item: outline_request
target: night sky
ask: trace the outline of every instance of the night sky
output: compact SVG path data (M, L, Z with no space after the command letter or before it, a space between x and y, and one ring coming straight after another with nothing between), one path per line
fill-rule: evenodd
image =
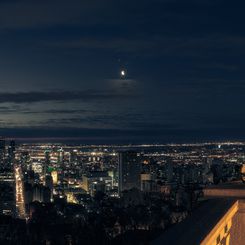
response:
M0 0L0 81L1 85L0 96L0 134L7 137L28 138L52 137L73 138L77 137L84 143L140 142L144 143L212 140L245 139L245 28L244 1L206 0L88 0L37 0L7 1ZM126 71L125 79L120 76L121 69Z

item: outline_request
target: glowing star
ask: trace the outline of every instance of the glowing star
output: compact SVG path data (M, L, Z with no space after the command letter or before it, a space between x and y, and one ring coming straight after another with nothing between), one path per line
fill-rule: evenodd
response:
M126 73L123 69L121 72L121 76L124 77L125 77Z

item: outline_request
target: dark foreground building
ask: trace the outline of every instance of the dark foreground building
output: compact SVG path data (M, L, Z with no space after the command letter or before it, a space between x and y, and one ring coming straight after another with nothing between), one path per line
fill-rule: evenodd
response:
M120 194L122 191L129 190L135 188L140 189L141 185L140 178L141 169L141 165L136 152L131 151L128 151L124 152L120 152L119 155L119 163L118 167L119 181L118 188Z
M245 186L240 183L220 185L209 188L204 192L208 199L202 202L198 208L185 220L177 225L174 226L169 229L151 243L153 245L167 244L176 245L195 245L199 244L204 245L244 245L245 243Z

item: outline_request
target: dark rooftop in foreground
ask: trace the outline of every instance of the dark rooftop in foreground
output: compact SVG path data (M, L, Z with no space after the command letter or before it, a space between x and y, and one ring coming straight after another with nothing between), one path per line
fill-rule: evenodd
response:
M203 240L210 232L219 221L227 212L236 201L235 199L212 199L203 201L200 205L187 219L182 222L178 224L173 226L166 231L159 237L150 244L154 245L167 244L175 245L179 244L184 245L195 245L200 244Z

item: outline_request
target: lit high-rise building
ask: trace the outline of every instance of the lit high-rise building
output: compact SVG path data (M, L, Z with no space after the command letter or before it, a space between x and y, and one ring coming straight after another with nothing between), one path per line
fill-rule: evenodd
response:
M31 170L32 166L31 164L31 160L29 152L25 151L23 152L21 152L20 158L20 162L22 166L23 169L26 170Z
M1 138L0 139L0 166L3 167L4 167L5 161L5 139Z
M33 187L33 201L36 201L45 203L49 203L51 199L51 192L49 188L45 186L39 184L35 184Z
M15 214L16 209L15 202L15 192L14 188L15 188L14 180L14 176L13 172L3 170L1 171L0 172L0 214L10 215L14 216Z
M13 164L15 159L15 141L11 140L9 145L8 148L8 165L10 168Z
M77 150L74 150L70 152L69 160L70 166L73 166L77 164L78 162Z
M86 192L93 196L97 191L101 191L103 192L110 191L112 188L112 179L108 174L107 172L103 171L93 171L95 172L90 172L83 176L83 187Z
M43 167L43 173L44 179L47 174L47 170L50 164L50 152L49 151L45 151L45 159Z
M141 169L141 165L136 152L128 151L126 152L120 152L119 155L119 160L118 169L119 179L118 188L120 194L123 190L128 190L134 188L140 189L140 183L141 185L140 179Z
M166 180L168 183L172 182L173 178L173 164L172 162L168 160L166 164L165 165L165 170Z
M60 181L63 185L64 179L64 152L62 148L58 150L58 155L57 162L60 168L61 169L59 179L60 177Z
M62 166L64 162L64 151L62 148L58 150L57 163Z
M53 180L51 175L49 174L45 176L45 186L49 188L50 190L51 196L51 200L53 200Z
M51 174L54 186L55 185L57 185L58 181L58 172L55 170L51 172Z

